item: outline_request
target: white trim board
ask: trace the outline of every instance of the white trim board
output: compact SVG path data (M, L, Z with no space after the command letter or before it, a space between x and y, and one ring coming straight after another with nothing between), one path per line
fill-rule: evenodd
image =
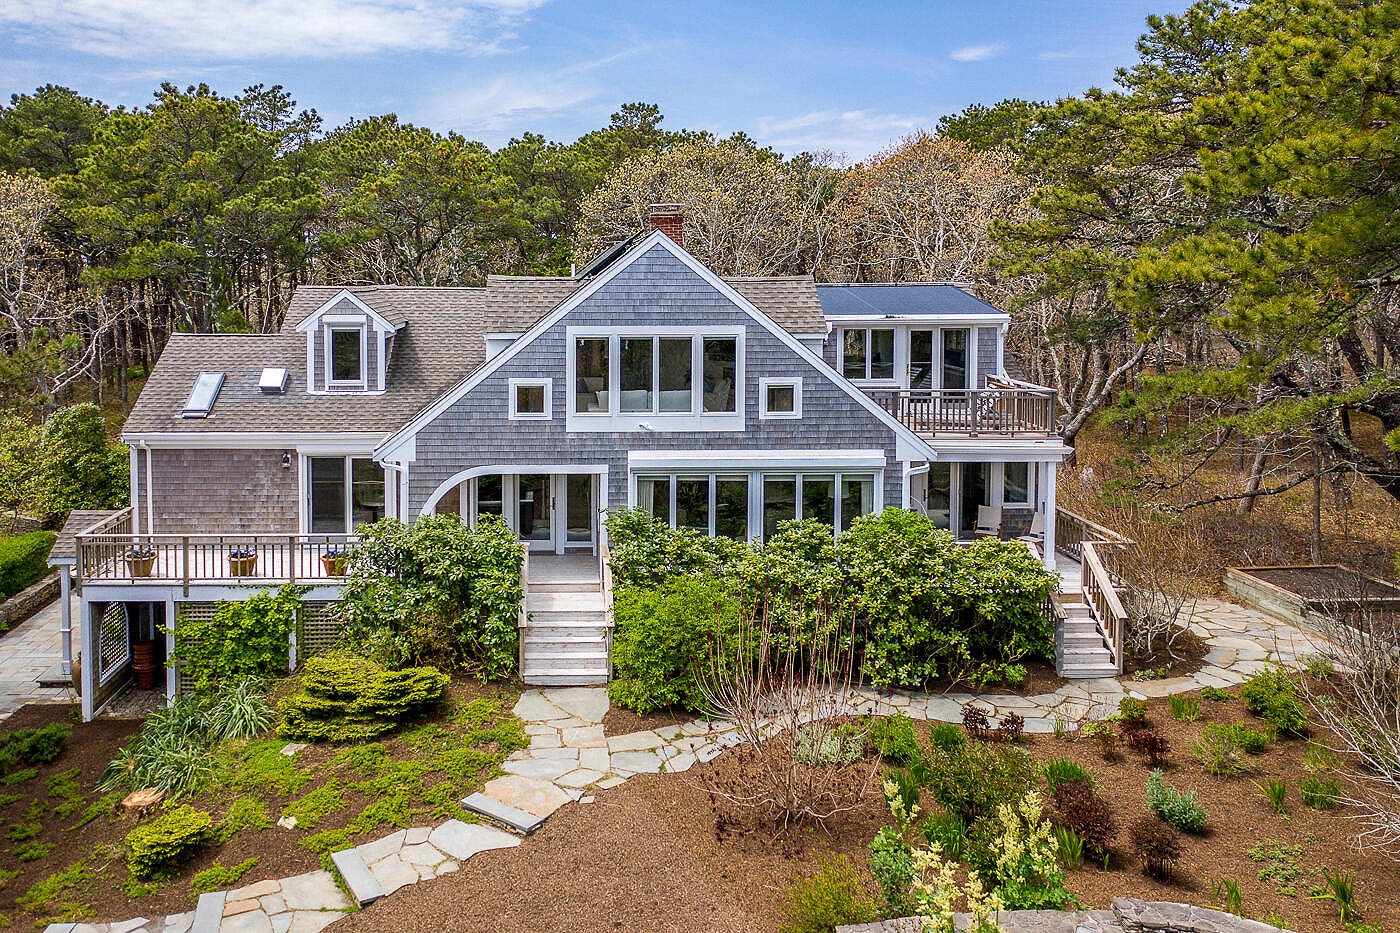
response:
M644 238L619 259L538 321L518 339L424 409L376 449L375 460L403 460L402 448L425 426L433 421L474 388L479 385L638 259L658 245L667 251L816 370L894 432L899 460L931 459L937 456L932 447L829 366L819 355L775 322L658 229Z
M385 437L385 431L372 432L344 432L322 433L296 432L156 432L121 434L121 441L129 445L139 445L155 449L295 449L305 452L338 452L370 454Z
M794 450L742 450L628 451L628 471L699 469L714 471L834 469L839 466L854 469L883 469L888 463L883 450L867 449L825 450L798 449Z
M388 331L398 331L398 327L390 322L368 304L347 289L342 289L339 293L313 310L295 326L295 330L305 333L309 331L329 309L343 300L348 300L368 316L375 324L378 329Z

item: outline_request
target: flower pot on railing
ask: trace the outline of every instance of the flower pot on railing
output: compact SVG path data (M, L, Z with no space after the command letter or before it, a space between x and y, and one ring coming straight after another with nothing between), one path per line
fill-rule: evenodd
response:
M350 552L348 548L330 547L320 555L320 561L327 576L344 576L348 569Z
M137 546L128 550L123 557L131 577L150 577L156 560L156 553L153 548Z
M230 575L236 577L246 577L254 575L257 561L257 551L253 548L231 548L229 552L229 563Z

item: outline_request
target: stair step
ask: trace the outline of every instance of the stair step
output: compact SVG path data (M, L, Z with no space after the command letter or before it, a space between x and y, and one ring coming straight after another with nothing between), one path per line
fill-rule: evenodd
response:
M562 625L581 624L597 626L608 624L607 614L601 610L586 612L565 612L532 610L527 607L527 618L529 622L540 625Z
M549 592L541 593L527 592L525 601L527 610L538 612L600 612L605 610L601 592L584 593L570 591L557 593Z
M527 628L523 631L525 644L605 644L607 640L606 632L571 634L562 634L541 632Z
M608 680L608 671L604 669L589 671L571 672L539 671L528 669L522 673L522 679L527 685L546 686L581 686L606 684Z
M601 593L601 582L597 581L589 582L547 582L527 581L527 592L531 594L588 593Z

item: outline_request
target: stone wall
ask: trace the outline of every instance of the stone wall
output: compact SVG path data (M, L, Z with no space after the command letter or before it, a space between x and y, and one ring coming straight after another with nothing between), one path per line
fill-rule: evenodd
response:
M1260 922L1242 918L1214 909L1172 902L1147 902L1139 899L1115 897L1110 910L1070 911L1005 911L999 917L1000 928L1008 933L1279 933L1279 928ZM921 933L922 923L917 917L838 927L836 933ZM968 919L965 913L954 916L957 930L966 931Z

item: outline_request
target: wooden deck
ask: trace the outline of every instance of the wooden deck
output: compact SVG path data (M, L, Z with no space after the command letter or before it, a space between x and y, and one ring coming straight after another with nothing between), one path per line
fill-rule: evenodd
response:
M1009 436L1052 437L1056 435L1056 393L1051 389L1019 386L1012 388L991 388L980 390L891 389L865 388L866 394L908 428L923 436Z

